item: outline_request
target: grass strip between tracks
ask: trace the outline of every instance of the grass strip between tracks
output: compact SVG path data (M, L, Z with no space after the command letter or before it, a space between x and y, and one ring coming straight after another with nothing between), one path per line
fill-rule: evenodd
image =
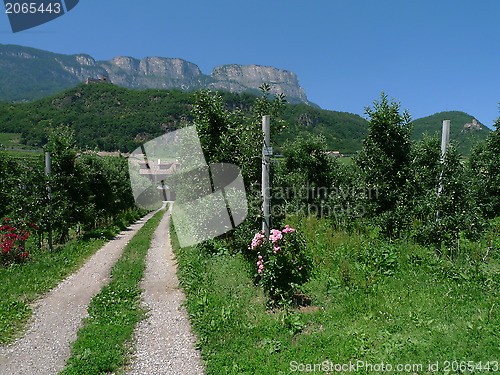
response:
M140 303L141 292L140 283L146 266L145 261L152 240L153 234L166 210L161 210L152 217L138 232L127 245L122 255L113 268L111 273L112 279L92 300L88 309L89 317L84 320L84 326L79 330L77 340L73 343L71 355L66 364L66 368L60 373L64 375L83 374L89 375L115 372L127 362L131 339L136 323L145 318L145 312Z

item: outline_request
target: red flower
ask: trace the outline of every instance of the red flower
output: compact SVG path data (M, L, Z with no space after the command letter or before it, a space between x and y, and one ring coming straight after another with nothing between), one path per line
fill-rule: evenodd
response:
M26 229L30 227L37 228L35 224L26 223L23 219L18 228L17 228L5 223L12 219L8 218L4 219L5 225L0 226L0 264L9 264L13 262L21 262L29 258L29 253L25 252L24 243L28 239L31 233Z

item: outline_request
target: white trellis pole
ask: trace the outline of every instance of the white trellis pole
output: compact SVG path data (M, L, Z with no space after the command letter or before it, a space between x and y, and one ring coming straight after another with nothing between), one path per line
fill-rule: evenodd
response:
M51 251L53 250L52 231L52 193L50 185L50 181L47 185L47 190L49 201L49 210L48 241L49 250ZM51 153L46 151L45 156L45 174L48 180L51 174Z
M451 121L449 120L443 120L442 129L441 152L441 164L444 164L445 160L445 157L449 141L450 131L450 125ZM444 188L444 182L443 169L442 169L440 174L438 190L437 195L440 196ZM436 220L439 220L439 211L437 211L436 214Z
M450 127L451 121L449 120L444 120L442 126L442 130L441 151L441 164L444 164L447 148L449 141L450 131ZM438 196L440 196L444 187L443 174L443 172L441 172L440 179L439 178Z
M272 149L270 146L270 115L266 115L262 117L262 129L264 137L263 141L262 156L262 185L263 207L263 216L262 229L267 237L270 231L270 157L272 154Z

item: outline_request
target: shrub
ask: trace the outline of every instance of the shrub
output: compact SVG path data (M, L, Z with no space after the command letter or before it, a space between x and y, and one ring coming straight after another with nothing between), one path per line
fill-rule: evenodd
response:
M471 156L468 165L468 172L471 178L471 185L473 196L479 207L483 216L488 219L494 218L500 214L500 118L495 124L496 130L490 133L486 141L482 144L478 145Z
M0 226L0 264L4 266L14 263L20 263L29 259L29 254L25 250L25 243L28 239L30 235L29 228L38 228L33 224L28 224L24 222L17 224L11 223L10 219L4 219L4 225Z
M248 249L253 255L253 261L256 261L255 272L256 281L261 285L268 294L272 302L281 303L292 303L299 290L299 286L306 282L310 276L312 264L310 259L306 253L306 244L304 238L294 229L287 224L283 230L272 229L271 234L267 237L261 232L256 233Z

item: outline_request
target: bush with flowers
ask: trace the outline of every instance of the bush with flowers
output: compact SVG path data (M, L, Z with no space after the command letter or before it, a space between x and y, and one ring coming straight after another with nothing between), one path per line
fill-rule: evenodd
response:
M257 281L269 295L272 301L277 302L292 302L299 291L299 286L308 280L311 272L311 261L307 254L305 240L296 230L287 224L283 230L272 229L268 238L261 232L256 233L250 244L249 250L256 264L255 271L255 276Z
M29 253L25 251L25 244L30 235L29 229L38 227L35 225L22 222L14 224L9 218L5 219L3 224L0 228L0 265L5 266L14 263L21 263L29 259L30 255Z

